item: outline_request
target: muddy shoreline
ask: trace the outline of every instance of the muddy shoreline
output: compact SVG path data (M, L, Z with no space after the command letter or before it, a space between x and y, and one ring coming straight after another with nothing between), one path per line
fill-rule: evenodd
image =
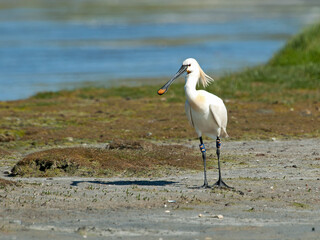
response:
M16 181L19 186L10 186L0 190L0 225L1 239L33 239L47 236L51 239L79 239L79 235L85 238L132 239L175 239L179 238L188 239L253 239L316 239L320 234L320 202L319 198L320 184L320 139L303 139L305 140L267 141L235 141L224 142L223 149L224 154L237 153L240 157L238 162L223 162L222 168L225 180L237 190L205 189L199 188L203 180L203 172L188 170L160 178L89 178L71 177L49 178L11 178L3 173L9 167L1 166L1 178ZM208 171L209 184L213 184L217 177L217 171L214 167ZM208 152L211 161L215 164L214 149L210 148ZM198 142L184 143L194 148L198 148ZM222 219L217 218L222 215Z

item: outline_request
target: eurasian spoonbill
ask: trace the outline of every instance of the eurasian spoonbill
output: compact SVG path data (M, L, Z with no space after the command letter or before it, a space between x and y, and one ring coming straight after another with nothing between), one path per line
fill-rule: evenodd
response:
M195 129L200 141L200 145L199 145L203 160L204 168L204 188L209 188L206 173L206 150L203 142L202 135L206 135L211 138L216 140L216 152L218 160L219 178L217 182L212 186L225 187L230 188L222 179L221 175L220 160L220 156L221 142L220 137L227 137L228 135L226 130L227 124L227 110L222 100L218 97L204 90L197 90L196 87L199 82L206 88L213 80L211 77L204 73L197 61L193 58L189 58L184 60L182 65L176 74L162 87L158 91L158 95L163 95L174 81L176 79L185 72L187 72L185 79L185 86L184 86L186 98L185 109L187 117L190 123Z

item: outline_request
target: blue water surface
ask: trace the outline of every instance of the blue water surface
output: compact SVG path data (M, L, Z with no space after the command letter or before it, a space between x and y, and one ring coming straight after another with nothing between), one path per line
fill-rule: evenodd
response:
M133 85L140 79L139 84L152 84L154 78L166 80L175 73L185 58L192 57L197 59L205 71L215 76L265 62L293 35L318 17L318 11L314 15L316 3L306 6L292 6L288 9L270 15L262 10L267 7L258 5L251 9L243 8L235 9L230 6L220 5L194 9L190 7L186 12L178 12L155 4L155 10L144 11L144 6L137 0L137 7L127 13L121 10L126 8L126 0L115 7L118 13L103 14L103 9L93 7L86 16L86 9L81 9L81 17L74 8L70 17L69 10L62 7L62 2L54 5L43 6L18 4L7 8L0 8L0 100L12 100L26 98L40 91L54 91L85 86L111 86L124 84ZM68 7L77 7L78 1L70 0ZM282 9L282 5L275 4L274 9ZM183 1L176 1L179 3L183 5ZM92 2L101 3L97 0Z

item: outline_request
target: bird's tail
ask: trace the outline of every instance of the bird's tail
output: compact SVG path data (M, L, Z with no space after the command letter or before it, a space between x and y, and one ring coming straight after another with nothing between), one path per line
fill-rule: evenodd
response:
M223 137L229 137L229 136L225 128L222 127L221 130L220 136Z

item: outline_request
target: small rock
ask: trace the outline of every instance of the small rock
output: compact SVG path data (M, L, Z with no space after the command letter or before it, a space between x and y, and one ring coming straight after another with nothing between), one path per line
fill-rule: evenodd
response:
M217 215L214 215L213 218L222 219L223 219L223 215L219 215L221 214Z
M74 141L73 137L67 137L66 140L70 142L73 142Z
M149 132L145 135L148 137L152 136L152 132Z
M306 109L300 113L302 114L300 115L305 116L311 116L312 114L312 112L308 109Z
M10 170L6 170L2 173L9 175L12 173Z
M273 141L275 141L278 140L274 137L270 139Z
M166 210L165 213L170 213L170 210Z
M199 219L200 218L204 216L201 214L198 215Z
M168 203L176 203L176 200L168 200Z

